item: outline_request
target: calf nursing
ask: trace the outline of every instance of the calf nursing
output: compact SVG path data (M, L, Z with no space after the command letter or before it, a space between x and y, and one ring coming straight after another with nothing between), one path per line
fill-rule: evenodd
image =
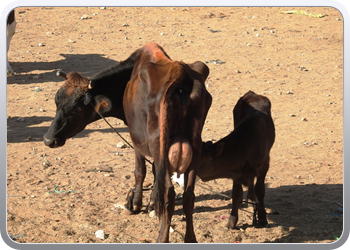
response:
M238 217L238 208L242 198L243 192L242 185L248 186L248 199L254 202L257 197L257 207L255 208L258 214L258 221L254 215L253 225L265 226L267 224L266 213L264 205L265 187L264 183L266 174L269 168L269 153L275 139L275 130L273 121L271 117L271 104L268 98L249 91L242 97L238 101L233 111L234 121L234 131L214 144L210 142L203 143L200 167L196 173L203 182L220 178L229 178L233 179L232 201L232 209L227 226L229 228L236 228ZM256 181L254 186L255 177Z

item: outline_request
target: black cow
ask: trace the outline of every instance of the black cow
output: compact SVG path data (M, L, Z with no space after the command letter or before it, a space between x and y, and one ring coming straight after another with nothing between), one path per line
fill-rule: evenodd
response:
M64 145L67 139L74 136L85 128L89 124L101 118L97 111L105 117L115 117L122 120L127 124L124 113L123 104L123 99L124 91L131 75L138 52L137 51L124 61L118 62L113 66L100 72L89 79L73 71L68 74L58 71L58 75L63 77L65 81L61 88L57 92L55 98L56 108L56 115L50 127L43 137L45 145L54 148L59 147Z

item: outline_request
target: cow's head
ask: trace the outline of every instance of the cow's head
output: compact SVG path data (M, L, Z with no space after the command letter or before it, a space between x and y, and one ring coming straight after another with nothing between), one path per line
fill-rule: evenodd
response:
M50 127L43 137L45 145L52 148L60 147L64 145L66 140L67 139L72 137L84 129L87 125L95 120L99 119L99 117L97 118L96 110L101 111L101 109L108 109L110 106L107 99L99 100L99 96L94 95L93 92L94 83L87 78L82 76L76 72L70 72L68 75L63 72L57 72L57 75L64 78L65 82L57 92L55 96L56 110L56 115Z

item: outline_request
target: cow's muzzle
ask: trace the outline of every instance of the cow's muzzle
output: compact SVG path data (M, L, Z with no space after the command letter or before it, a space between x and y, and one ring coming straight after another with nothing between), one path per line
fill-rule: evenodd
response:
M50 139L45 136L43 136L44 144L49 147L51 148L55 148L63 146L65 144L65 140L55 139Z

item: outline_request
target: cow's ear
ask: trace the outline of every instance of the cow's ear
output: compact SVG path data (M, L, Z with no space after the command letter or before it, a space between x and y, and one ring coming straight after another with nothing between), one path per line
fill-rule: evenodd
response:
M214 156L216 157L220 156L223 152L225 144L225 142L220 142L216 144L214 150Z
M111 110L112 106L110 99L102 95L98 95L96 96L95 97L95 110L101 113L105 113Z
M200 75L202 79L197 79L200 80L203 82L206 80L209 74L209 69L207 65L200 61L197 61L191 64L188 64L188 65L191 69L199 74L201 74ZM198 78L194 76L190 76L194 79L196 79Z

